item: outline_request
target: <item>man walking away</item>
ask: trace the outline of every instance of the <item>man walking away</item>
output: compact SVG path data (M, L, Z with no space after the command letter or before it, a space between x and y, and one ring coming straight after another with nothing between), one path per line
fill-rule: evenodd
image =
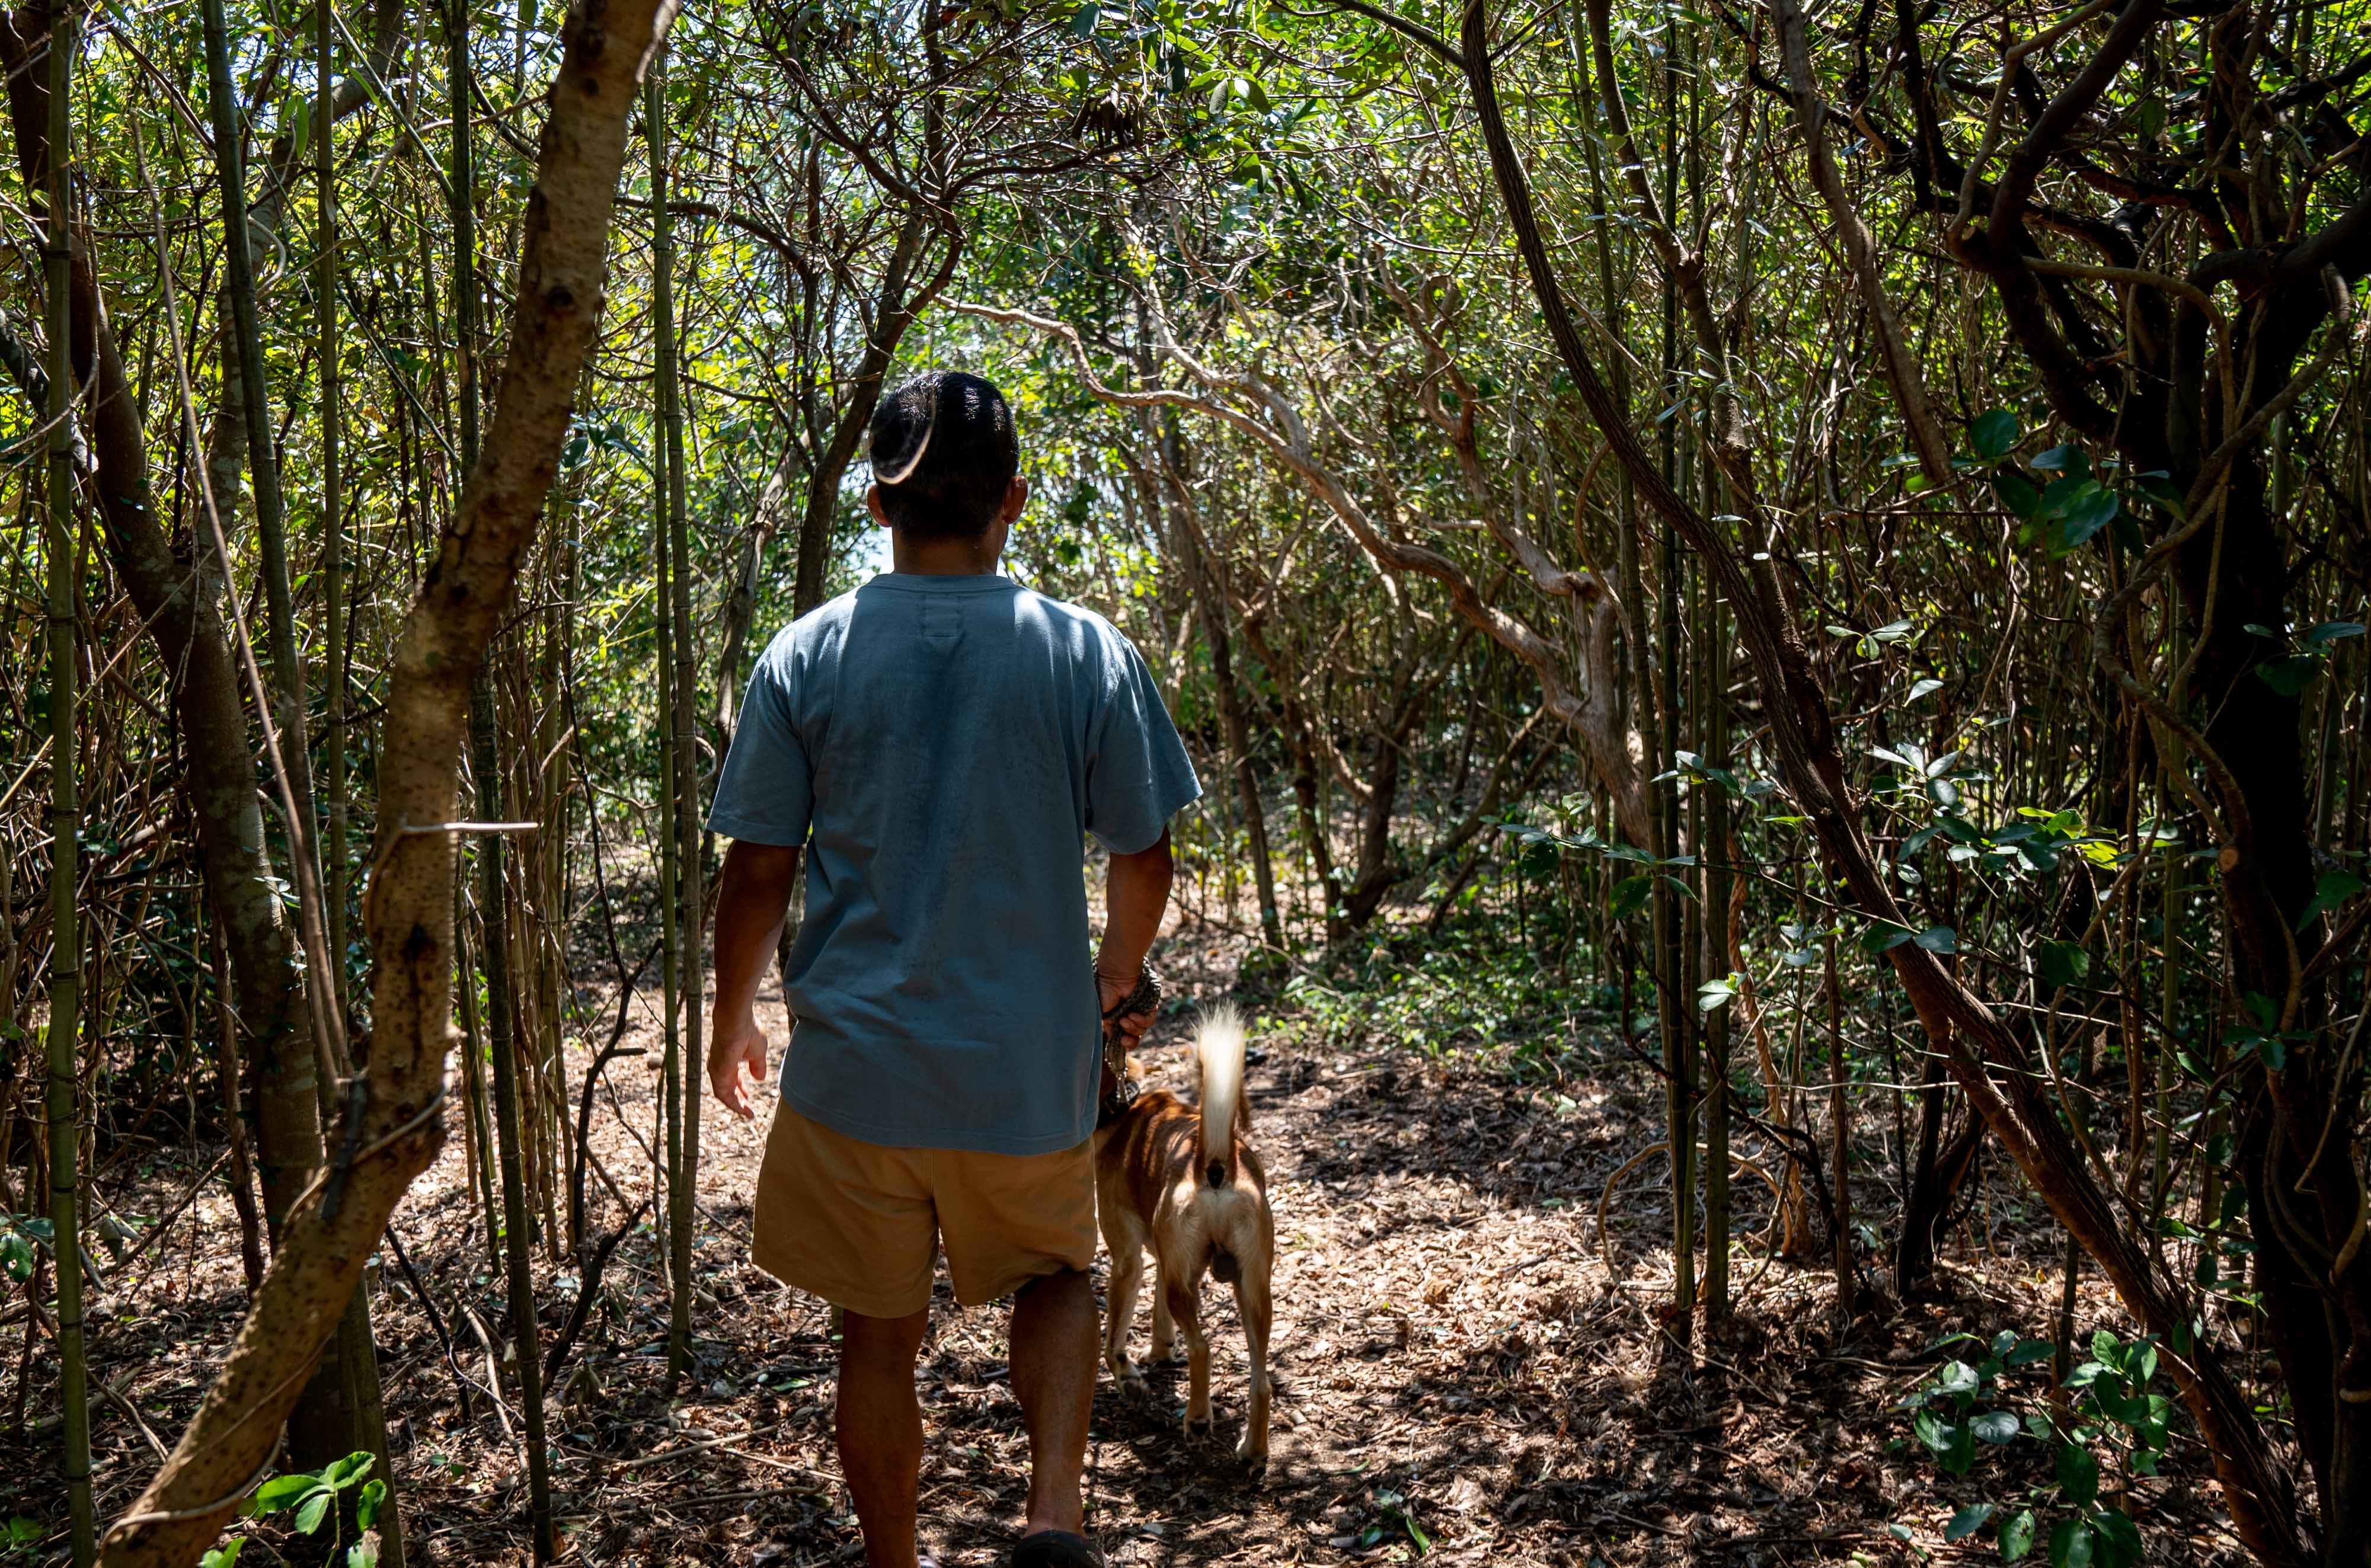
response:
M1081 1483L1096 1363L1094 1165L1101 1017L1130 996L1166 906L1172 874L1168 822L1200 789L1142 657L1107 621L995 574L1009 531L1027 498L1011 409L994 386L968 375L933 372L888 393L871 422L872 515L892 530L894 570L803 617L777 636L757 663L709 823L730 840L718 894L711 1083L728 1110L752 1115L742 1072L765 1081L768 1046L753 1010L765 960L775 951L800 854L807 853L806 903L784 983L794 1023L755 1202L754 1262L845 1310L836 1436L872 1568L917 1568L917 1493L922 1432L913 1379L941 1245L960 1304L1013 1297L1010 1376L1026 1424L1033 1470L1016 1568L1082 1568L1104 1562L1083 1536ZM1105 928L1092 963L1081 850L1089 832L1110 852ZM1152 1020L1140 1013L1118 1020L1129 1044Z

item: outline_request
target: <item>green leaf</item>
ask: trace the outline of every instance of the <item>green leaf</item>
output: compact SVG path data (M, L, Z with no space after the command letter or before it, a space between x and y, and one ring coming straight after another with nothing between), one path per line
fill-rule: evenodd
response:
M1974 1436L1991 1446L2007 1446L2014 1440L2020 1431L2020 1424L2014 1413L2004 1411L1994 1411L1978 1416L1972 1424Z
M297 1509L294 1520L295 1526L301 1533L309 1535L314 1533L320 1528L338 1494L326 1487L309 1493Z
M2069 444L2062 444L2044 452L2031 460L2031 467L2046 471L2065 473L2079 477L2088 477L2090 471L2089 460L2081 449Z
M1978 416L1971 424L1971 437L1978 455L1988 461L1999 461L2015 446L2019 432L2015 415L2007 409L1994 409Z
M1970 1505L1959 1510L1946 1526L1943 1539L1948 1543L1956 1543L1982 1528L1992 1517L1995 1511L1995 1505L1988 1502Z
M2137 1528L2132 1519L2120 1510L2107 1509L2091 1516L2089 1520L2097 1539L2097 1561L2110 1568L2120 1568L2139 1562L2144 1547Z
M226 1541L225 1545L206 1551L201 1561L201 1568L233 1568L245 1543L245 1537L235 1537Z
M1938 954L1952 954L1957 952L1956 934L1952 928L1938 925L1928 928L1916 935L1913 940L1916 947Z
M2117 516L2120 503L2117 493L2099 486L2096 480L2087 480L2065 503L2062 525L2053 553L2063 555L2079 548L2109 525Z
M322 1473L324 1484L333 1490L342 1491L352 1486L369 1470L374 1461L372 1455L365 1451L357 1451L331 1463Z
M2265 1066L2271 1071L2279 1072L2285 1066L2285 1042L2280 1035L2265 1035L2256 1042L2258 1053Z
M1914 1430L1922 1445L1926 1447L1945 1472L1951 1475L1964 1475L1972 1463L1974 1451L1972 1435L1965 1424L1948 1421L1932 1411L1921 1411L1914 1420Z
M367 1531L374 1527L385 1504L387 1496L387 1486L383 1480L373 1479L362 1487L358 1495L357 1524Z
M2041 492L2031 481L2012 470L2003 470L1995 474L1993 482L1995 495L2005 509L2022 522L2031 522L2040 510Z
M346 1568L376 1568L380 1559L381 1544L378 1535L374 1531L365 1533L360 1540L347 1550L344 1561Z
M2036 1526L2035 1516L2031 1509L2023 1509L2004 1521L1998 1535L1999 1551L2004 1563L2014 1563L2030 1551Z
M2090 970L2090 956L2079 943L2055 940L2046 940L2041 944L2039 972L2044 983L2054 989L2076 984L2088 976Z
M1088 0L1087 4L1082 5L1072 17L1070 29L1073 37L1083 39L1090 37L1095 29L1100 17L1100 5L1097 0Z
M253 1494L250 1503L250 1511L257 1516L268 1515L285 1509L316 1489L321 1478L314 1472L294 1472L274 1477L262 1483Z
M2030 1338L2019 1340L2005 1357L2007 1365L2013 1367L2022 1366L2051 1360L2056 1355L2056 1347L2051 1342Z
M2296 928L2302 933L2323 913L2336 908L2364 891L2365 884L2364 878L2348 872L2339 871L2322 874L2318 880L2315 895L2298 917Z
M1873 956L1882 953L1914 940L1915 935L1906 928L1874 922L1859 940L1859 944L1864 951Z
M2269 662L2257 667L2255 672L2259 679L2282 696L2294 698L2301 694L2320 672L2322 661L2311 655L2301 655Z
M2088 1450L2077 1445L2065 1444L2060 1447L2056 1457L2055 1478L2067 1501L2077 1506L2087 1506L2096 1499L2099 1479L2098 1462Z
M2365 624L2342 621L2319 623L2307 630L2301 640L2305 646L2312 648L2327 647L2342 640L2364 635L2366 629Z
M35 1269L35 1257L29 1242L21 1235L12 1229L0 1234L0 1268L13 1283L23 1284L31 1278Z
M2049 1550L2050 1560L2054 1568L2089 1568L2094 1553L2094 1536L2090 1526L2081 1518L2069 1517L2059 1522L2053 1529Z
M1616 882L1611 892L1609 902L1609 913L1616 920L1628 918L1642 910L1651 893L1655 879L1651 873L1641 873L1626 877Z
M1982 1379L1975 1367L1963 1361L1953 1359L1937 1375L1936 1390L1940 1393L1950 1395L1973 1392L1981 1386Z

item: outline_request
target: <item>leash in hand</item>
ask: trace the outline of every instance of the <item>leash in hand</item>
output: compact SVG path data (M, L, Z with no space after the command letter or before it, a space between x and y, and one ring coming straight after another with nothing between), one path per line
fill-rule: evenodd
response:
M1128 1047L1116 1026L1119 1020L1132 1015L1156 1013L1162 995L1162 986L1147 961L1141 967L1136 986L1122 999L1102 1013L1104 1040L1103 1089L1099 1108L1099 1125L1106 1124L1125 1114L1139 1096L1139 1088L1128 1071Z

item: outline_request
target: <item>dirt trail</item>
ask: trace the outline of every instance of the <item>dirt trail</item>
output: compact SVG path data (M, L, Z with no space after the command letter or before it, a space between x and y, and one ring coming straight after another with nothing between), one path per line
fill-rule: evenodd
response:
M1632 1064L1524 1085L1485 1063L1286 1043L1273 1029L1249 1076L1250 1101L1278 1213L1275 1465L1249 1478L1231 1457L1243 1387L1243 1344L1230 1299L1208 1286L1220 1430L1198 1443L1181 1435L1182 1369L1156 1368L1146 1399L1098 1388L1091 1521L1116 1562L1593 1564L1901 1558L1898 1520L1930 1549L1954 1506L1923 1458L1886 1451L1905 1429L1892 1410L1944 1331L2042 1321L2055 1280L2027 1267L2004 1296L1908 1311L1830 1346L1825 1275L1776 1265L1760 1278L1734 1325L1691 1367L1661 1326L1647 1281L1616 1286L1599 1259L1594 1206L1606 1176L1655 1136L1660 1096ZM671 1401L664 1388L664 1285L647 1229L620 1247L578 1364L553 1400L555 1482L572 1560L590 1564L817 1564L861 1556L829 1447L832 1351L825 1311L746 1263L747 1202L764 1130L730 1122L711 1105L705 1126L697 1385ZM419 1562L525 1562L524 1497L518 1453L482 1402L465 1424L435 1330L389 1260L376 1305L406 1511ZM920 1377L929 1437L922 1493L927 1543L949 1567L1002 1562L1019 1516L1026 1458L1003 1359L1001 1311L954 1309L943 1286ZM241 1295L218 1186L104 1296L94 1317L98 1370L168 1438L187 1416L236 1325ZM399 1213L396 1228L478 1382L489 1372L461 1304L498 1335L502 1283L469 1217L457 1127L443 1159ZM646 1179L657 1041L614 1070L624 1123L605 1110L596 1147L631 1196ZM152 1463L144 1440L114 1404L96 1401L101 1509L121 1508ZM46 1520L51 1436L0 1438L0 1508ZM1621 1221L1642 1239L1668 1226L1652 1172L1621 1189ZM1184 1087L1186 1020L1173 1013L1147 1047L1154 1081ZM1178 963L1175 989L1206 1000L1226 993L1232 969L1214 949ZM265 1529L241 1562L320 1562L322 1551ZM161 1214L203 1167L160 1158L150 1181ZM566 1315L569 1278L543 1297L547 1334Z

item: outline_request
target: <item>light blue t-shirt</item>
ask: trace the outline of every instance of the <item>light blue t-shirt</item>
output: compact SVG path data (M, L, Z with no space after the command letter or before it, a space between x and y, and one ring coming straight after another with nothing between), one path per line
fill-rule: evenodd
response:
M1200 788L1143 657L1103 617L997 577L886 574L815 609L777 636L756 664L708 825L732 839L807 849L806 899L786 979L795 1027L782 1066L781 1095L798 1113L873 1144L1025 1155L1072 1148L1093 1134L1101 1042L1082 866L1088 832L1116 853L1146 850Z

